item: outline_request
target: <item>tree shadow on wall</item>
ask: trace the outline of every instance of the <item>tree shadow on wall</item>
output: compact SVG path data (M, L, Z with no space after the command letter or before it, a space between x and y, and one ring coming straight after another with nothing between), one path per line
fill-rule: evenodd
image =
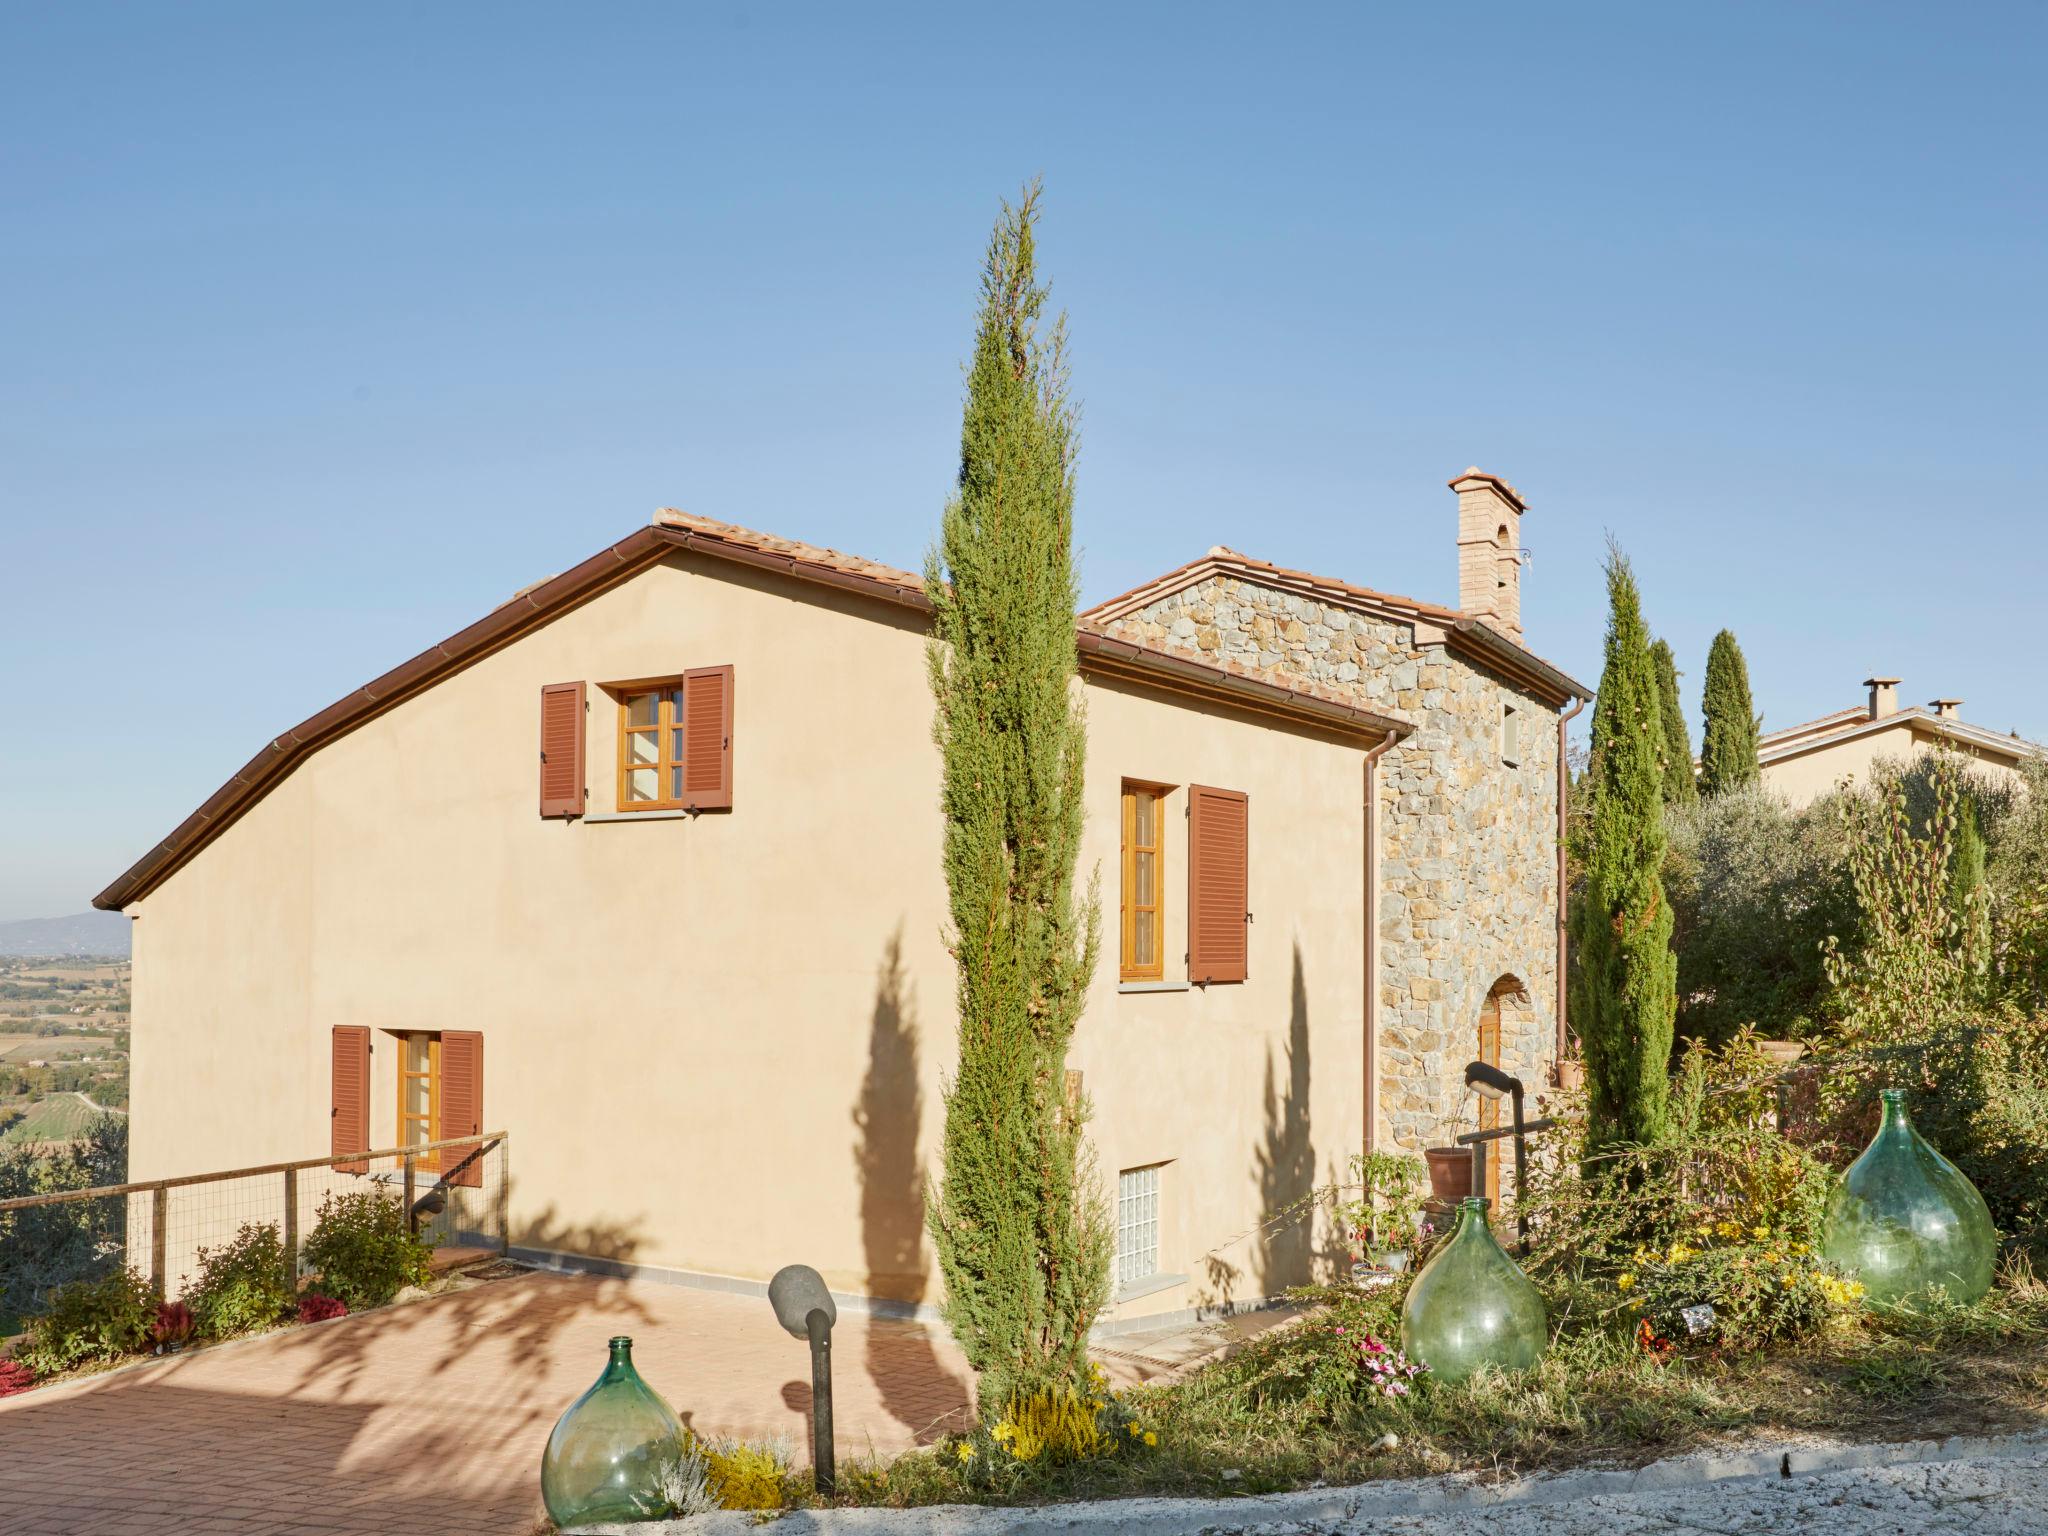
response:
M1311 1065L1307 994L1299 944L1294 945L1291 998L1284 1085L1270 1053L1266 1064L1264 1098L1265 1136L1256 1156L1262 1215L1261 1239L1254 1255L1261 1293L1271 1297L1290 1285L1303 1284L1310 1278L1314 1215L1310 1199L1316 1187L1310 1116Z
M851 1119L857 1134L855 1150L868 1295L913 1305L924 1302L928 1288L924 1249L923 1170L919 1142L923 1110L916 1015L902 964L901 928L884 949L871 1018L869 1059ZM969 1398L964 1386L939 1362L925 1323L877 1319L866 1330L867 1368L886 1412L925 1441L966 1423Z

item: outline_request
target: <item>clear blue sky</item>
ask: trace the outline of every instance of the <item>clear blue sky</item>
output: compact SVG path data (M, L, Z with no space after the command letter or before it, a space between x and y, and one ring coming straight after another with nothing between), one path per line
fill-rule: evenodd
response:
M998 200L1035 172L1048 188L1041 251L1071 320L1085 421L1080 512L1086 594L1103 597L1222 541L1262 557L1433 599L1456 600L1450 474L1475 461L1526 492L1530 643L1589 681L1599 673L1601 537L1611 528L1636 560L1652 625L1676 646L1693 721L1708 639L1725 624L1742 639L1768 726L1852 704L1872 668L1901 673L1907 700L1959 693L1978 724L2048 735L2040 662L2048 217L2048 6L1148 7L620 6L6 5L0 12L0 682L11 705L0 739L0 918L76 911L273 735L540 578L624 535L664 503L914 566L950 483L978 257Z

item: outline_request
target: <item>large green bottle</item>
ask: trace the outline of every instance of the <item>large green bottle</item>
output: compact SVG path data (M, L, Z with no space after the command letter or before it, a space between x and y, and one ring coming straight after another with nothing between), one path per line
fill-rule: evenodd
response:
M684 1429L667 1403L642 1380L631 1360L631 1337L617 1336L609 1341L609 1359L599 1379L561 1417L550 1436L543 1458L541 1476L542 1496L550 1518L563 1529L602 1523L660 1519L671 1510L665 1476L678 1464Z
M1985 1202L1972 1183L1910 1126L1901 1089L1882 1092L1883 1116L1876 1137L1839 1180L1829 1199L1821 1253L1829 1262L1862 1282L1872 1304L1912 1309L1925 1302L1932 1288L1942 1286L1951 1300L1967 1304L1984 1296L1991 1283L1998 1238Z
M1548 1342L1547 1312L1536 1289L1491 1234L1482 1197L1464 1198L1457 1230L1427 1263L1410 1290L1403 1310L1402 1343L1405 1353L1443 1380L1457 1383L1489 1364L1507 1372L1535 1366Z

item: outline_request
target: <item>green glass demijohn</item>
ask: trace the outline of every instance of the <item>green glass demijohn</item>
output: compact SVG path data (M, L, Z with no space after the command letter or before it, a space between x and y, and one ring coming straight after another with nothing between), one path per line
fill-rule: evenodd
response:
M1537 1290L1492 1235L1486 1215L1486 1200L1476 1196L1463 1199L1457 1229L1430 1259L1410 1289L1403 1309L1402 1348L1410 1358L1426 1364L1434 1375L1448 1382L1462 1381L1487 1365L1511 1372L1530 1368L1538 1362L1548 1340L1547 1312Z
M611 1338L608 1361L598 1380L562 1416L551 1433L542 1461L541 1484L546 1511L557 1526L565 1529L602 1523L663 1519L669 1512L669 1495L664 1485L681 1452L683 1428L666 1401L643 1381L632 1363L630 1336Z
M1982 1297L1990 1287L1998 1239L1987 1205L1973 1184L1910 1125L1901 1090L1884 1090L1882 1121L1872 1142L1843 1175L1830 1195L1821 1252L1828 1261L1863 1284L1873 1305L1911 1309L1924 1302L1934 1287L1943 1287L1949 1299L1968 1305Z

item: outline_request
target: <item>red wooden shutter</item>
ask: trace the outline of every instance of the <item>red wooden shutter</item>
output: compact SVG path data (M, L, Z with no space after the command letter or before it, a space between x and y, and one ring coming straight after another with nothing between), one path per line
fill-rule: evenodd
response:
M586 685L582 681L542 686L541 695L539 798L541 818L580 817L584 812Z
M336 1156L369 1151L370 1030L366 1027L345 1026L332 1029L331 1154ZM359 1174L368 1171L365 1162L336 1164L338 1171Z
M731 809L733 789L732 744L734 693L733 666L729 665L689 669L684 676L684 803L691 809Z
M1244 982L1247 974L1248 938L1248 797L1239 792L1193 785L1189 789L1189 844L1188 955L1189 981L1199 984Z
M481 1034L473 1031L444 1031L441 1036L440 1139L482 1134L483 1047ZM446 1148L440 1155L441 1167L452 1170L469 1158L467 1165L447 1175L448 1184L481 1188L483 1156L477 1147Z

